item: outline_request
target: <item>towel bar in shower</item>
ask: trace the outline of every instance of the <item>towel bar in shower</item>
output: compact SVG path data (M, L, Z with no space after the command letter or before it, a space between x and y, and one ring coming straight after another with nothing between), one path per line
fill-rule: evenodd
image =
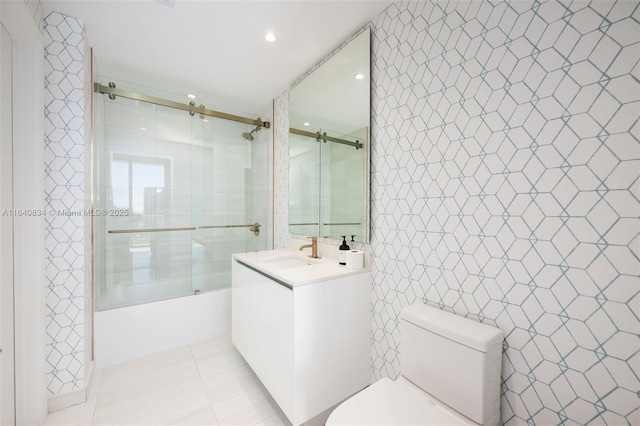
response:
M186 231L196 230L196 227L183 227L179 228L153 228L135 229L113 230L106 231L111 234L115 234L138 233L148 233L163 232Z
M245 227L249 228L249 230L253 232L255 236L259 236L260 230L261 225L257 222L253 224L239 225L209 225L201 226L198 228L203 229L212 229L235 228L241 228Z
M134 229L114 230L110 230L106 232L113 234L143 233L163 232L186 231L192 231L198 229L195 227L181 227L177 228L154 228ZM252 231L257 237L259 234L261 225L257 222L253 224L241 225L209 225L197 227L200 229L211 229L234 228L241 228L245 227Z

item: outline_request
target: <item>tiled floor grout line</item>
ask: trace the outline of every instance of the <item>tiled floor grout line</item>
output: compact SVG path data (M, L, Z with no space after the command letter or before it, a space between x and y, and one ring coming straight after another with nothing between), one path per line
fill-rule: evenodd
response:
M255 386L245 390L241 393L230 397L220 402L221 403L228 401L241 395L264 386L257 375L256 377L259 383ZM239 370L246 367L251 368L246 362L245 359L245 364L235 367L231 369L220 372L209 377L207 379L229 373L233 371ZM198 361L196 360L190 345L189 344L189 348L196 364L196 368L198 369L198 373L205 387L205 393L206 391L206 387L204 383L204 378L202 378L198 365ZM216 420L219 425L220 423L216 411L207 392L207 397L208 399ZM271 416L256 423L256 425L261 424L265 421L271 418L279 415L282 411L278 411ZM265 398L266 401L269 398Z
M206 386L199 367L193 351L191 343L189 346L189 350L193 361L195 365L199 377L207 398L207 400L213 414L216 424L220 423L216 414L216 412L210 399L207 391Z
M233 368L229 370L224 371L209 377L209 378L214 377L234 371L238 370L246 366L248 367L248 364L246 364L241 366ZM208 393L206 394L215 417L218 424L220 424L216 411L209 397ZM242 394L244 394L260 387L260 384L250 388L243 391ZM225 402L237 397L241 394L237 394L219 402L221 403ZM205 386L205 394L206 392L206 387L204 384L204 379L200 376L203 381L203 386ZM198 370L199 374L200 374L199 368ZM197 360L196 365L197 367Z
M91 417L90 424L93 425L94 423L95 416L100 395L102 388L102 380L104 372L103 368L100 373L99 383L92 383L93 385L97 385L95 401L94 402ZM89 395L87 396L90 396L91 392L91 388L89 391ZM95 381L95 376L94 379Z
M180 424L188 424L192 420L200 422L207 417L206 424L228 424L238 420L238 414L242 417L246 411L257 425L268 423L288 424L279 408L273 405L274 401L265 392L264 386L244 359L240 366L234 356L230 358L226 355L228 341L218 341L209 346L188 345L181 360L167 358L167 362L180 362L183 367L189 370L195 366L197 376L192 376L191 381L194 393L200 395L203 390L207 405L193 404L186 410L182 409L180 418L176 419L171 415L163 420L157 419L153 421L159 425L175 423ZM111 390L113 386L118 386L118 378L114 383L111 366L105 369L96 370L83 409L71 412L56 414L47 425L60 425L81 424L91 426L110 423L111 415L107 412L112 409L104 406L98 411L98 406L104 397L109 398L109 406L113 405ZM141 383L143 388L155 381L154 377L163 375L163 371L145 368L144 381L148 384ZM265 418L264 408L274 412ZM105 377L109 378L109 386L105 388ZM252 424L247 417L245 423ZM218 366L211 370L211 365ZM270 403L271 409L265 405ZM127 420L135 422L135 418ZM205 378L204 373L210 374ZM134 413L138 411L134 407Z

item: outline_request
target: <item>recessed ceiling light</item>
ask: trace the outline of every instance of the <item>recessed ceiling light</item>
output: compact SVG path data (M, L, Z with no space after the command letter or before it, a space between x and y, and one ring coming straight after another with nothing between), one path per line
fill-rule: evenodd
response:
M148 129L144 127L140 127L141 132L142 131L146 131Z
M304 122L303 125L308 127L309 125L310 127L310 123L308 122Z
M189 94L186 96L190 99L195 99L196 97L195 95L190 93L191 94Z
M359 74L354 75L354 78L358 80L364 79L365 75L361 73L357 73Z
M274 33L272 32L267 32L265 36L265 40L269 42L274 42L276 39L276 37Z
M207 119L203 119L203 122L209 122L209 120Z

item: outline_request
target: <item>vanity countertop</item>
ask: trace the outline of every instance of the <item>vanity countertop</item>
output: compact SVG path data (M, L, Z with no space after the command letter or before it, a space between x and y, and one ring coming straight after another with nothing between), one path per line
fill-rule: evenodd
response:
M340 265L337 260L329 257L317 259L310 258L307 253L288 248L283 249L233 254L232 258L243 264L291 287L300 286L333 279L346 277L371 271L367 266L361 270L355 270L347 269L345 265Z

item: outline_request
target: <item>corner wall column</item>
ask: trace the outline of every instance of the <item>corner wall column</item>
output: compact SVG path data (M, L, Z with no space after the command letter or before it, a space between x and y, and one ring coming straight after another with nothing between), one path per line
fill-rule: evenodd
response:
M50 412L85 401L92 356L90 348L92 315L90 302L91 292L90 258L85 251L90 241L89 216L84 213L89 201L85 194L85 146L90 135L86 127L89 122L90 78L90 56L83 23L79 20L53 11L44 19L45 39L45 132L44 152L46 225L45 234L46 262L46 373Z

